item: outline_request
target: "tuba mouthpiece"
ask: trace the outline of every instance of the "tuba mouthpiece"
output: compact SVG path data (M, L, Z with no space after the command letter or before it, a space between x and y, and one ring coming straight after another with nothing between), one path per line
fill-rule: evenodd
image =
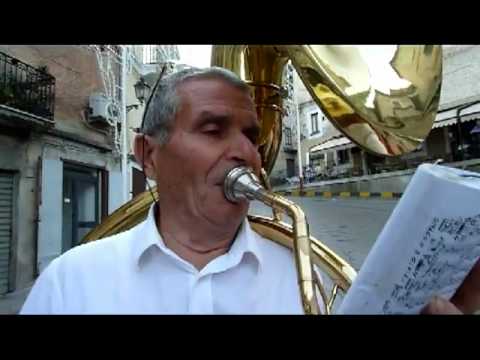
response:
M242 166L231 169L225 178L224 183L224 194L227 199L232 202L235 203L243 199L253 200L258 199L263 193L265 191L252 169L244 166Z

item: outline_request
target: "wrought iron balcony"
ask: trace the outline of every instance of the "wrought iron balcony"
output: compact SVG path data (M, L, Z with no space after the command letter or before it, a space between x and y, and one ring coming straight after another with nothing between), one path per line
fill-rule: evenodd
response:
M286 153L290 153L295 154L297 151L297 146L293 144L285 144L283 148L283 149Z
M0 53L0 105L2 105L44 118L53 121L54 115L55 87L55 78L41 69L37 69L19 60L1 52Z

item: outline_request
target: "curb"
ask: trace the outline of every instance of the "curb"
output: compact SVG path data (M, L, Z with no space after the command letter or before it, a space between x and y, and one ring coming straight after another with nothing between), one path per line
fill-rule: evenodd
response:
M277 191L276 193L280 195L287 196L313 197L318 197L331 198L333 197L348 198L352 197L367 198L397 199L401 197L403 193L386 192L382 192L378 193L374 192L341 192L317 191L309 190L305 191L295 190L290 191Z

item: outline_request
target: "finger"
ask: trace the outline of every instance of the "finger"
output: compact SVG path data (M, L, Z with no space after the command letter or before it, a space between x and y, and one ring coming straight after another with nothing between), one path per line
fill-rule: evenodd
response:
M457 290L455 294L451 300L453 304L463 312L467 314L472 314L480 309L480 258L465 279L462 284Z
M421 314L428 315L459 315L463 314L460 309L457 308L454 304L449 301L436 296L432 300L421 312Z

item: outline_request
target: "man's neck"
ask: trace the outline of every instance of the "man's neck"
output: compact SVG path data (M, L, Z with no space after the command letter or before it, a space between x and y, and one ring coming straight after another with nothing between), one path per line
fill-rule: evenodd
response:
M228 252L240 228L240 225L220 228L206 221L199 221L193 222L188 219L183 218L180 214L174 214L168 211L159 211L158 204L155 207L155 217L157 229L161 235L166 246L180 257L193 265L196 269L200 270L214 259Z

